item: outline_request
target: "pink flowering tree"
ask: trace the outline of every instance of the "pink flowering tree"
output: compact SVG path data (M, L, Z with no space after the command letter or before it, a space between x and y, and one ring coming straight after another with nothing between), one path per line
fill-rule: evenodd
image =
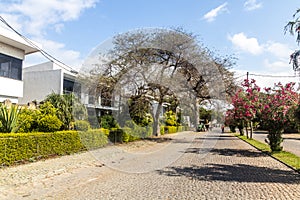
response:
M260 87L257 86L254 79L250 80L245 79L242 85L244 87L242 88L236 92L234 96L232 98L232 103L233 107L234 107L229 116L230 116L235 119L235 123L236 123L239 129L241 135L243 135L243 130L244 126L248 127L248 124L252 124L252 122L256 117L259 110L260 100L259 98L260 94ZM249 136L252 137L252 134Z
M292 120L293 116L293 112L296 108L298 103L299 95L295 92L294 87L295 83L289 83L285 85L278 83L274 89L269 88L265 88L265 93L261 95L260 108L260 113L261 119L265 125L268 130L268 140L270 147L272 151L281 151L282 149L281 144L283 140L282 135L284 129L288 124L288 122Z

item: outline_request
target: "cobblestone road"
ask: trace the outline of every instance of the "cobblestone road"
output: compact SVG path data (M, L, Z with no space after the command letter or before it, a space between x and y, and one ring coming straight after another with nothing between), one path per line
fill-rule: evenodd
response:
M228 134L221 134L216 132L204 133L196 133L186 132L175 135L173 139L157 143L153 143L132 148L124 147L129 154L118 152L103 160L107 164L103 167L99 161L93 159L92 155L100 156L98 152L69 156L28 165L5 169L0 171L0 176L4 177L0 183L0 199L300 199L300 180L299 175L282 164L256 150L247 144ZM155 162L156 159L163 160L167 166L163 166L161 162ZM143 174L140 168L147 169ZM130 163L134 170L130 170ZM126 170L120 170L124 166ZM144 160L145 155L148 161ZM157 163L157 167L152 164Z

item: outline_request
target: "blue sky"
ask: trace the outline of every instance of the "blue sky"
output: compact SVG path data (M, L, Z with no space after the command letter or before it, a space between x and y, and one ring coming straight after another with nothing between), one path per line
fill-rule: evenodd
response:
M0 15L20 32L29 38L41 44L45 50L63 62L78 69L84 60L95 47L105 40L117 34L129 31L133 29L149 27L160 27L165 28L180 27L199 36L201 42L210 49L221 55L233 55L238 58L237 63L233 70L240 76L248 71L253 74L288 75L295 75L289 62L289 56L294 50L299 48L295 41L295 37L285 34L283 29L286 23L291 20L294 13L300 6L300 2L295 0L284 1L280 0L242 0L238 1L210 0L51 0L47 1L33 0L2 0L0 4ZM299 81L299 79L283 78L272 78L249 76L258 80L260 84L271 84L275 82L292 80ZM24 62L26 66L46 61L41 55L29 55Z

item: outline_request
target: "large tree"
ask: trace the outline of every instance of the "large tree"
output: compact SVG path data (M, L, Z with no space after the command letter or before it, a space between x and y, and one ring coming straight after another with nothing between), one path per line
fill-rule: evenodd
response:
M232 63L230 58L225 59L214 56L208 49L203 47L194 35L180 30L172 30L152 29L150 30L140 30L119 35L113 38L112 43L112 49L106 52L101 61L97 65L93 65L92 74L94 79L89 77L89 80L96 80L96 85L94 88L104 84L98 81L104 78L110 80L110 98L118 96L124 100L137 97L143 98L147 104L152 104L152 108L151 112L153 119L153 134L157 135L159 132L159 119L163 104L173 98L178 99L178 104L194 111L195 114L194 121L195 126L198 122L198 107L200 102L209 99L221 99L225 100L224 96L232 91L228 89L233 86L233 74L227 70Z

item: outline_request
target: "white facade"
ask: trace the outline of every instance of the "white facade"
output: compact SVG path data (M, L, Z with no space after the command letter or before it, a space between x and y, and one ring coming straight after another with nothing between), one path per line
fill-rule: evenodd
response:
M23 90L24 88L24 93L23 97L19 98L19 104L27 104L28 102L35 101L40 102L44 100L49 94L54 93L59 94L63 94L65 89L64 86L64 81L68 81L75 82L77 72L68 67L64 65L51 62L48 62L40 64L24 68L23 71L23 77L24 83Z
M21 98L23 95L23 82L21 74L22 66L22 62L24 59L25 55L39 51L34 47L19 36L7 31L1 31L0 36L0 53L1 57L0 62L0 103L7 99L11 100L12 103L18 103L18 98ZM6 57L12 59L18 59L20 62L18 67L20 67L17 72L13 72L12 68L13 68L15 63L8 61L4 59ZM13 78L8 75L8 71L11 73L20 73L19 78Z

